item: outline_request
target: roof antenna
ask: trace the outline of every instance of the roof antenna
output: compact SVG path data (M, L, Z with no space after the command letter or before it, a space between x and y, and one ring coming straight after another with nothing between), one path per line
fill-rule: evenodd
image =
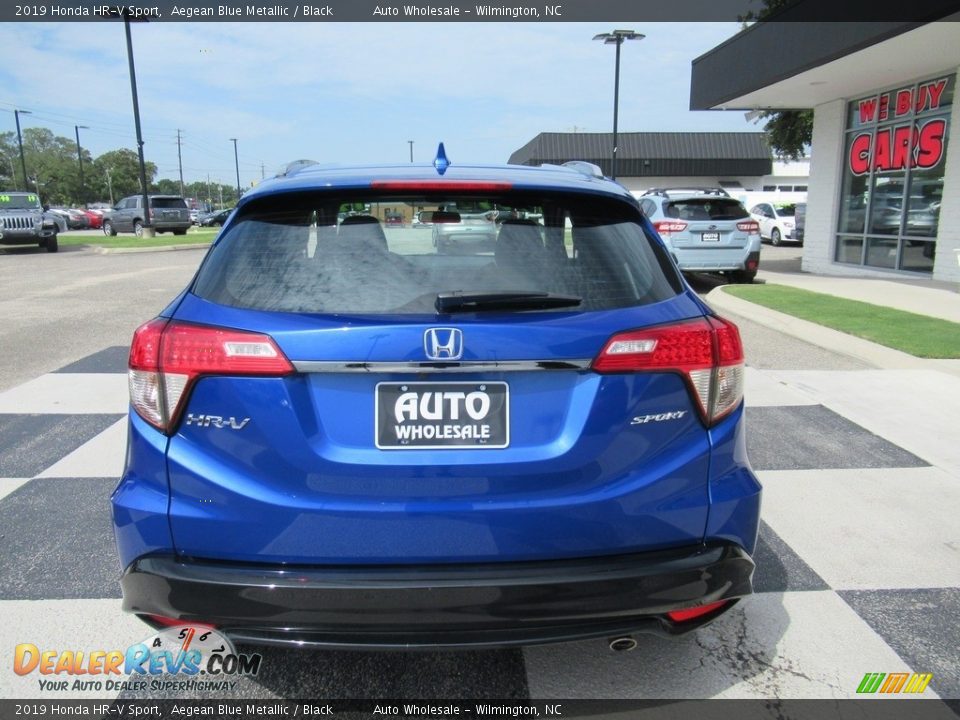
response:
M440 142L435 159L434 159L433 164L439 175L443 175L450 165L450 162L446 155L443 142Z

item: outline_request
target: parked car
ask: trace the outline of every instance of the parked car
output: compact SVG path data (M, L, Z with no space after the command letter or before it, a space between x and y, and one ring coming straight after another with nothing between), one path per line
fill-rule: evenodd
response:
M222 226L226 221L233 209L233 207L202 215L199 219L197 223L200 227Z
M761 240L768 240L775 246L781 245L784 240L802 242L796 235L796 222L795 218L797 203L760 203L750 208L750 214L759 224Z
M88 223L88 227L91 229L100 229L102 226L103 213L98 210L85 209L80 211L86 216Z
M736 326L716 314L686 285L663 244L623 186L567 168L470 167L411 167L303 167L247 191L188 287L161 314L135 331L128 364L131 406L125 471L112 496L113 524L122 568L123 607L155 627L202 620L237 642L374 647L500 646L596 637L620 638L639 632L677 635L712 621L750 592L761 489L747 461L744 439L743 350ZM383 225L370 215L337 218L344 204L406 202L447 212L500 201L543 218L505 220L490 254L440 255L408 229Z
M438 254L464 254L493 252L496 245L498 227L489 208L484 208L475 202L463 200L459 209L456 203L449 202L441 204L436 211L429 214L420 212L421 220L426 219L432 226L432 241Z
M806 203L797 203L795 210L795 238L802 246L804 239L805 229Z
M52 209L46 208L42 214L42 219L56 229L57 233L65 233L68 231L67 218L66 216Z
M151 216L151 225L157 233L172 232L176 235L184 235L192 224L189 215L189 211L183 198L169 195L151 195L148 199ZM120 232L133 232L138 236L142 235L146 216L144 212L142 195L134 195L122 199L112 210L109 216L103 220L102 228L105 235L113 236Z
M685 272L705 272L722 273L735 283L751 283L756 276L759 266L761 246L758 225L740 202L727 196L711 193L699 193L690 195L668 194L645 195L640 198L641 210L652 223L669 248L679 268Z
M50 252L58 252L58 225L41 205L39 197L34 193L14 191L0 191L0 245L36 245Z

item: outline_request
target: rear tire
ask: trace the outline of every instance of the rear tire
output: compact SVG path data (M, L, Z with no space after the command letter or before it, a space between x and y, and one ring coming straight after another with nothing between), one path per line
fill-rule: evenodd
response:
M133 227L134 232L137 237L143 237L143 225L141 221L135 221Z
M45 239L44 246L48 253L54 253L58 252L58 236L55 234Z
M776 246L780 246L782 244L782 240L780 231L775 227L771 232L771 241L772 245Z
M105 220L102 225L102 230L105 236L113 237L117 235L117 232L114 228L111 221Z
M729 273L728 278L729 276L731 282L737 284L749 284L754 282L757 272L755 271L740 270Z
M178 236L182 236L187 234L187 229L182 229L184 230L175 230L174 229L173 234Z

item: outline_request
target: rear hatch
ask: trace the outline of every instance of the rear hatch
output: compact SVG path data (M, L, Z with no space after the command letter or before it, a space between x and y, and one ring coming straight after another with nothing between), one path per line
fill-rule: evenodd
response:
M699 543L704 533L708 508L709 436L703 410L713 392L698 365L705 337L708 366L717 329L684 289L660 244L643 233L636 208L624 201L568 194L519 192L464 198L404 194L401 186L389 197L340 192L249 202L222 234L164 332L168 380L170 521L177 552L200 558L303 564L445 563L543 559L624 553ZM338 225L344 207L387 205L433 208L457 199L511 206L544 219L503 223L494 250L448 256L433 247L430 229L385 228L378 221ZM210 343L226 350L214 361L204 348ZM654 363L637 373L632 363Z
M666 220L657 223L658 230L663 237L668 238L673 248L696 251L694 257L702 257L706 263L711 261L717 253L726 250L742 251L750 244L751 234L756 234L756 224L740 202L732 198L711 196L698 196L689 198L663 200L663 210Z
M190 211L184 199L179 197L151 197L150 202L153 224L160 224L165 223L170 224L191 224Z

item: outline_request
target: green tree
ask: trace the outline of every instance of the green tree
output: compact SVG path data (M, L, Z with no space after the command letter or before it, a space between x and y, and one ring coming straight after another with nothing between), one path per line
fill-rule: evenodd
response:
M24 153L30 189L36 188L44 203L54 205L76 205L83 202L79 178L79 170L75 140L55 135L47 128L28 128L23 131ZM90 154L84 150L84 159L87 164L93 162Z
M790 109L792 110L764 111L758 119L766 120L764 127L770 146L778 157L793 160L803 157L812 140L813 122L813 111L808 109ZM739 18L743 27L746 28L749 22L767 19L792 4L795 0L760 0L761 5L755 13L752 9Z
M164 178L156 181L152 188L153 191L162 194L180 195L180 189L179 180L175 180Z
M119 149L106 152L96 158L93 162L93 168L88 184L95 197L109 199L111 204L126 196L141 193L139 178L139 161L137 152L129 149ZM153 184L157 169L154 163L148 161L144 163L148 188Z

